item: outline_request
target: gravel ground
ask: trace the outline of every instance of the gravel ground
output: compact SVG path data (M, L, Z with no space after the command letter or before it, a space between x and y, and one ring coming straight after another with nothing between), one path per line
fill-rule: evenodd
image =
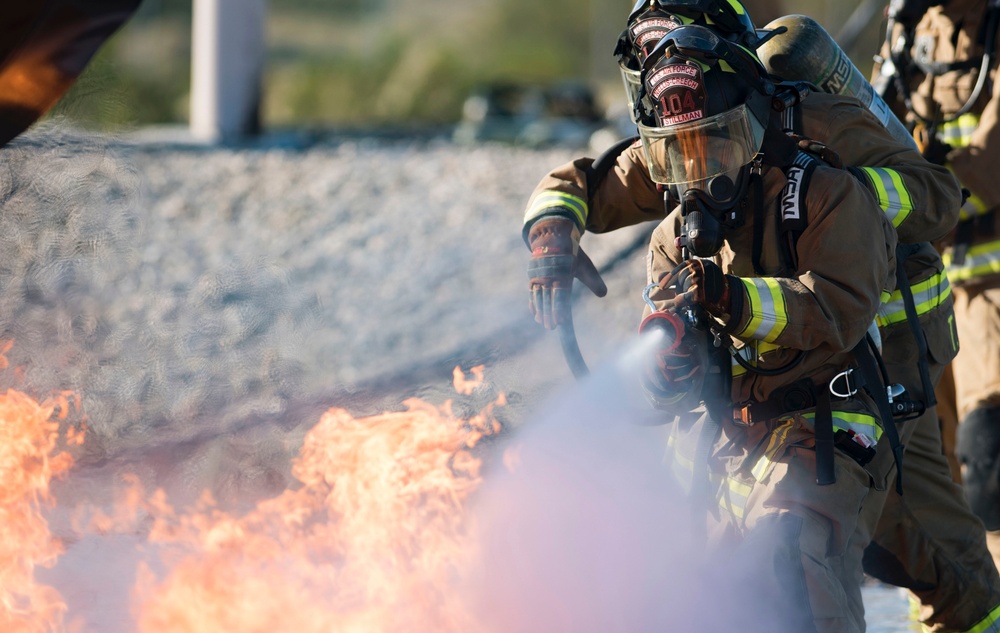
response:
M336 138L307 144L267 143L227 149L76 134L51 125L23 137L0 153L6 170L0 174L0 337L16 341L8 356L24 387L39 393L67 388L81 394L91 430L83 463L121 467L166 462L171 473L182 470L191 490L209 486L220 496L282 488L286 475L272 465L295 451L295 435L309 429L322 411L335 404L361 414L394 407L413 394L439 401L449 396L452 367L485 364L490 382L510 396L512 423L537 395L571 378L555 335L536 326L527 315L525 264L528 257L519 233L527 196L544 173L575 155L567 150L532 151L500 146L461 148L443 140L388 141ZM608 275L609 298L580 297L577 328L587 360L598 363L635 330L643 271L641 250ZM584 244L598 263L612 259L643 230L586 238Z
M324 409L337 405L360 415L396 408L409 395L440 402L451 395L451 368L484 364L491 385L509 396L505 422L517 427L546 394L573 382L555 334L542 331L527 316L521 218L528 194L544 173L579 153L565 149L527 150L502 146L458 147L437 139L389 141L342 137L307 143L268 143L226 148L85 135L52 124L37 128L0 152L0 338L15 340L2 380L36 394L67 389L80 394L90 430L76 469L74 494L97 496L110 475L136 471L149 485L166 486L180 503L208 488L224 506L275 494L289 483L288 461ZM644 275L643 249L630 253L605 275L611 293L604 300L581 294L574 312L583 353L592 366L607 362L635 330ZM599 266L614 262L649 226L585 239L584 246ZM898 593L867 590L883 621L871 630L891 633L904 608Z

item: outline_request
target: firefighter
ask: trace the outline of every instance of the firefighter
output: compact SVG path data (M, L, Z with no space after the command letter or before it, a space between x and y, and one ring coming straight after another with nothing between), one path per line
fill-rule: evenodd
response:
M874 366L867 333L877 313L882 292L892 289L895 233L865 188L849 173L803 151L783 132L771 106L773 86L756 60L695 25L672 31L643 64L647 104L640 100L639 130L651 180L674 190L681 203L652 233L648 282L657 284L650 297L658 311L692 307L701 311L712 337L732 336L734 349L726 367L731 374L728 394L696 386L701 372L708 386L711 366L689 367L687 359L698 357L690 349L670 350L652 365L644 385L660 403L697 389L710 413L694 419L683 415L674 423L672 446L677 477L709 502L708 521L714 541L734 539L750 544L763 561L760 580L772 595L792 597L780 623L781 630L864 631L864 611L860 601L861 559L851 543L865 539L872 527L863 525L862 503L875 487L885 487L890 451L876 452L877 444L891 445L886 429L880 376L863 370ZM728 405L719 413L710 399L720 399ZM697 232L689 224L698 217Z
M693 362L704 347L693 329L680 349L671 349L651 366L644 385L657 403L674 403L695 396L711 413L679 415L672 429L673 466L697 504L702 504L713 543L736 539L753 546L762 564L746 582L774 600L785 599L778 630L864 631L864 617L860 597L861 559L850 544L871 529L860 525L862 503L875 485L887 483L881 463L892 451L875 451L884 440L876 376L857 365L871 354L867 333L877 314L882 292L893 287L894 230L867 190L852 175L798 149L796 142L783 133L771 107L773 86L759 62L700 26L674 29L646 61L643 87L651 99L640 121L643 160L605 175L606 184L590 202L565 190L543 191L533 198L528 215L536 313L561 301L538 299L551 284L538 274L554 275L559 265L547 253L573 253L578 231L608 229L660 210L656 184L672 188L681 203L654 230L649 263L650 297L657 310L697 309L717 337L733 337L739 350L714 367L733 377L718 393L706 393L713 364ZM688 224L695 215L701 219L696 232ZM645 181L633 194L630 182ZM781 207L788 211L778 231ZM566 278L572 267L558 271Z
M906 542L896 545L903 570L914 577L923 598L937 605L927 623L959 630L995 614L984 615L984 610L997 603L995 572L976 555L985 551L980 530L956 488L939 485L947 480L947 466L941 463L940 442L932 416L929 424L926 417L900 426L904 432L912 432L905 471L909 492L905 498L913 501ZM853 99L815 94L801 104L801 123L806 131L845 151L852 162L884 167L851 170L877 195L886 213L903 232L912 232L912 238L947 231L950 209L956 209L959 199L952 179L942 170L931 167L917 155L888 136L883 126ZM586 191L600 175L591 173L590 161L581 160L556 171L539 186L528 212L528 221L562 205L563 211L589 209L587 230L600 231L662 216L658 209L663 200L644 177L635 147L617 161L615 176L592 197ZM928 282L940 274L940 262L924 245L917 256L907 260L906 268L921 300L918 309L929 339L949 341L945 347L931 349L944 358L953 348L946 324L950 313L946 284ZM919 397L923 383L915 372L913 334L899 320L902 310L898 297L881 309L888 356L901 368L910 368L903 382ZM603 201L606 190L616 199L623 195L631 196L636 204L623 214L595 213L595 203ZM690 13L692 5L684 4L687 14L677 17L646 11L645 16L656 20L650 26L690 23L700 17ZM592 288L600 286L588 259L578 261L576 271ZM558 320L559 303L547 303L544 320L551 326ZM638 4L631 18L643 17L644 3ZM870 494L865 510L881 507ZM536 278L534 296L545 296ZM940 520L946 516L953 522L949 530ZM633 102L636 82L632 76L630 96ZM647 33L649 28L639 27L631 35ZM920 526L921 516L931 517L927 526ZM941 288L938 300L929 292ZM905 584L906 577L897 577L896 584ZM664 9L660 3L653 3L652 9ZM739 7L737 2L728 2L728 7ZM915 469L923 459L929 464ZM895 303L900 310L888 310Z
M815 91L784 109L783 126L789 132L807 137L806 146L818 141L831 149L872 192L895 227L902 245L900 270L906 276L880 309L878 319L890 382L906 388L906 404L917 404L917 412L897 418L905 454L902 469L907 495L872 495L866 504L866 512L883 514L864 557L866 571L884 581L912 589L924 604L924 623L960 627L984 614L978 606L1000 603L1000 581L988 561L981 525L972 514L960 489L948 481L949 466L944 458L933 396L935 386L958 347L949 285L940 256L928 242L944 237L957 221L961 200L955 180L945 169L928 163L900 139L893 138L879 120L855 99ZM665 0L635 7L617 50L627 86L635 86L638 66L654 37L662 37L667 25L707 21L685 4L672 5ZM712 29L726 32L729 39L751 46L752 23L735 1L721 0L722 9L710 10L710 3L701 3L712 16L729 11L732 19L713 19ZM775 35L762 50L778 54L800 47L801 42L785 42L801 34ZM840 52L832 40L820 46L833 59ZM910 307L916 319L908 318L903 285L909 285ZM781 23L796 24L791 15ZM634 102L634 89L628 95Z
M962 347L952 366L954 409L958 423L955 450L965 491L972 507L985 524L993 560L1000 567L1000 326L1000 242L994 213L1000 203L1000 186L994 169L1000 154L1000 85L995 82L1000 5L992 0L951 0L947 2L893 2L889 34L873 73L876 81L886 77L893 105L901 109L928 160L948 166L968 193L957 229L944 244L947 273L953 286L957 328Z

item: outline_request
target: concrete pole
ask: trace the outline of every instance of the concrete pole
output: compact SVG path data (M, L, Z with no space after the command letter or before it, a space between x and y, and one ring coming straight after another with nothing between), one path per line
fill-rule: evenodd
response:
M259 111L262 72L265 48L264 27L267 0L193 0L192 66L190 132L195 139L209 142L228 141L258 133L260 128Z

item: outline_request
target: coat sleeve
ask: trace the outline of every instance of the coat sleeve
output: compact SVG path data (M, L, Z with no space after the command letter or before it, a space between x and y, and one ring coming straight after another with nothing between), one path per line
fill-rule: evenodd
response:
M994 81L992 93L980 116L978 124L972 132L968 145L950 151L947 157L951 167L961 184L981 199L986 209L992 210L1000 205L1000 180L995 169L996 165L1000 164L1000 81Z
M744 341L757 340L792 349L805 350L823 349L835 353L849 350L862 338L874 319L884 292L893 289L895 233L885 216L859 182L844 171L819 166L813 172L805 192L809 220L797 243L798 267L792 277L741 277L736 285L741 293L742 305L733 304L734 312L729 327L733 335Z
M594 186L592 169L593 159L580 158L557 168L544 177L532 193L524 215L525 230L538 218L549 215L563 215L574 220L581 229L596 233L602 233L652 220L661 220L664 216L664 198L649 177L640 146L636 143L621 153L612 169Z
M911 145L893 137L872 113L858 103L843 101L830 108L822 120L806 120L808 124L823 131L825 135L813 137L832 148L875 196L876 200L904 243L932 242L946 236L958 222L961 203L961 191L958 182L947 168L927 162ZM812 135L806 127L807 137Z

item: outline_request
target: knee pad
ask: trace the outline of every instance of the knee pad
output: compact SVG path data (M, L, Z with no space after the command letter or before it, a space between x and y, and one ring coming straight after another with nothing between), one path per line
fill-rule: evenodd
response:
M1000 407L982 407L974 410L963 419L957 430L956 454L963 467L963 484L971 509L984 523L987 530L1000 530Z

